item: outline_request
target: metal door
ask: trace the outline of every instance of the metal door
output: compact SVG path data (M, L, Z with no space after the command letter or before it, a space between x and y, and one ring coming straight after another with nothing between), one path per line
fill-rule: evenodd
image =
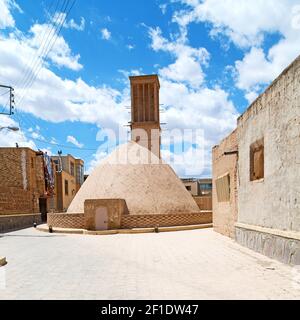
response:
M107 207L100 207L96 209L95 220L95 227L96 231L107 230L108 230L108 212Z

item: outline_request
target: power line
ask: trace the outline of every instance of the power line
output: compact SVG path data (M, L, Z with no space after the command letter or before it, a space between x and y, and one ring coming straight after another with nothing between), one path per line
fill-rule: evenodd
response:
M24 80L24 83L25 85L28 80L30 78L28 78L31 74L31 70L33 70L35 65L38 61L42 54L45 47L46 42L49 36L53 29L53 24L49 24L51 23L51 14L49 17L49 21L47 25L48 27L45 31L45 32L40 34L37 40L42 39L41 43L39 49L38 47L37 55L34 55L31 60L30 63L27 64L27 70L24 75L22 79L18 82L18 87ZM59 2L59 0L58 1L56 7L54 11L53 15L54 17L57 12ZM52 2L51 8L52 6L54 2ZM47 36L48 29L49 31L48 35ZM49 11L51 10L49 7ZM38 43L40 42L38 41L37 41Z
M92 152L99 150L95 148L81 148L74 146L74 147L57 143L32 137L28 138L31 140L33 140L42 143L54 146L63 148L76 150L83 151L94 151ZM25 134L22 132L18 132L19 135L23 137L25 137Z
M24 91L22 97L19 99L18 104L21 104L29 88L33 85L43 65L43 60L47 58L54 45L56 42L62 27L67 17L66 12L70 0L65 0L61 8L62 12L58 14L56 19L53 23L50 31L47 36L44 44L41 44L42 51L36 60L29 75L26 80L24 86ZM74 6L76 0L74 0L73 3ZM50 36L50 41L49 39Z
M47 28L42 37L42 39L40 47L37 52L37 55L33 57L33 58L29 64L27 64L27 71L24 76L22 80L18 82L20 85L23 80L24 82L23 86L24 88L23 96L19 99L18 104L19 105L23 99L25 95L25 93L29 88L30 81L33 80L32 75L35 75L35 70L38 65L37 64L45 57L43 57L45 53L46 53L45 48L48 48L48 46L46 47L48 38L54 29L56 24L58 29L58 23L61 16L57 14L58 5L60 0L57 0L56 6L53 13L53 15L51 18L51 10L53 6L54 2L54 0L50 6L48 12L50 12L48 26L51 22L51 26ZM24 121L27 117L27 122L31 125L36 126L35 125L32 120L23 113L22 115L24 119ZM21 123L20 118L18 114L16 114L16 115L18 119L19 124ZM65 0L61 8L62 9L64 8L65 4L67 4ZM56 20L52 21L52 24L50 19L54 20L53 19L56 15ZM56 35L57 29L55 29L54 34L55 35ZM16 108L16 113L19 111ZM47 36L47 34L48 30L49 32ZM26 88L27 85L27 90ZM21 112L20 115L21 117Z
M4 112L8 106L10 101L10 99L9 97L5 105L3 103L2 108L0 112L0 116L2 114L5 114L5 112Z
M96 151L99 149L91 148L82 148L69 146L56 143L53 143L46 140L36 139L38 138L32 138L32 137L29 139L43 143L50 145L51 145L63 148L78 150L83 151Z
M52 19L54 19L51 24L50 30L46 36L47 30L44 34L41 44L40 48L38 50L36 58L31 60L30 64L27 65L28 69L20 83L24 82L23 87L24 89L22 97L18 100L17 104L20 105L24 98L28 89L32 86L36 79L43 65L43 60L47 59L48 56L54 46L69 15L72 9L76 2L76 0L74 0L69 7L70 0L64 0L63 4L62 4L60 13L57 12L59 1L57 3ZM54 146L82 151L98 151L94 148L85 148L73 147L51 142L31 137L30 139L46 144ZM16 108L16 115L20 128L22 127L21 122L19 115L21 115ZM28 120L34 125L32 121L28 116ZM25 114L23 113L23 117L25 121ZM25 133L21 134L24 138ZM31 67L30 65L33 63Z
M9 90L5 92L0 95L0 97L4 95L5 95L11 91Z
M52 37L49 42L50 46L48 45L46 54L45 55L44 59L46 59L49 53L52 49L56 42L64 24L68 16L76 1L77 0L74 0L72 4L69 8L67 12L66 14L66 12L69 1L66 2L66 5L63 10L63 13L60 14L62 18L64 15L64 19L63 19L58 23L57 28L56 28ZM21 104L25 96L26 91L32 86L42 68L42 64L40 64L37 71L32 73L32 78L31 76L30 81L22 97L18 102L18 104ZM51 44L52 39L54 39L54 42ZM30 119L29 121L32 123L33 123Z
M48 34L47 40L54 29L54 32L49 41L48 44L44 43L43 47L42 52L36 61L39 62L47 58L49 54L56 42L64 24L72 9L75 4L76 0L74 0L69 8L69 0L65 0L61 8L62 12L58 15L55 9L54 17L56 14L56 20L52 24L52 28ZM32 86L38 75L42 67L42 63L38 63L40 64L34 66L30 77L26 80L27 84L25 87L25 92L24 90L23 95L18 102L19 106L23 100L25 96L26 91ZM28 117L28 121L35 125L32 121ZM53 38L55 40L52 42ZM25 119L25 114L24 117ZM19 121L20 123L20 118Z

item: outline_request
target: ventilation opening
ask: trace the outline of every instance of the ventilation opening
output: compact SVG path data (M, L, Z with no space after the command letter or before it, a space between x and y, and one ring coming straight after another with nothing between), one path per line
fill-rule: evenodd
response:
M263 179L264 177L264 139L262 139L257 141L250 146L250 181L254 181Z

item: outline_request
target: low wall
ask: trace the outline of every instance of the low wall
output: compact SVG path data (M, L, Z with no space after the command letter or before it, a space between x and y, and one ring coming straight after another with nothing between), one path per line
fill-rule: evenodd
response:
M212 211L206 211L199 213L193 213L173 215L123 215L121 221L121 228L123 229L155 227L158 226L162 227L175 226L183 226L190 225L207 224L212 223ZM47 225L57 228L84 229L85 227L85 218L84 214L55 213L48 213Z
M40 224L41 222L41 215L42 214L39 213L35 214L27 214L7 215L0 215L0 233L3 233L11 231L23 229L28 227L32 227L34 223Z
M212 223L212 212L200 212L202 213L197 213L179 214L175 215L171 214L167 215L123 215L121 222L121 228L124 229L139 228L156 227L181 226L192 225L205 224Z
M51 226L57 228L61 228L80 229L84 229L85 227L85 218L83 213L79 214L73 213L75 214L65 213L48 213L47 216L47 222L48 226Z
M205 211L212 211L212 196L195 196L197 197L193 197L198 206L200 210Z
M254 226L244 225L237 222L235 229L235 236L236 240L239 244L271 258L287 264L296 265L300 265L300 233L290 232L266 228Z

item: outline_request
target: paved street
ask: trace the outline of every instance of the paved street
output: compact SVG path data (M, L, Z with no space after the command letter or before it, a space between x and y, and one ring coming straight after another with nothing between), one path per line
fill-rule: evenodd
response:
M42 233L32 228L3 235L0 239L0 256L6 256L8 263L0 273L3 288L3 274L5 273L6 289L0 288L0 299L276 299L300 299L300 270L287 266L239 246L229 239L213 232L211 229L168 233L151 234L99 236L63 235Z

